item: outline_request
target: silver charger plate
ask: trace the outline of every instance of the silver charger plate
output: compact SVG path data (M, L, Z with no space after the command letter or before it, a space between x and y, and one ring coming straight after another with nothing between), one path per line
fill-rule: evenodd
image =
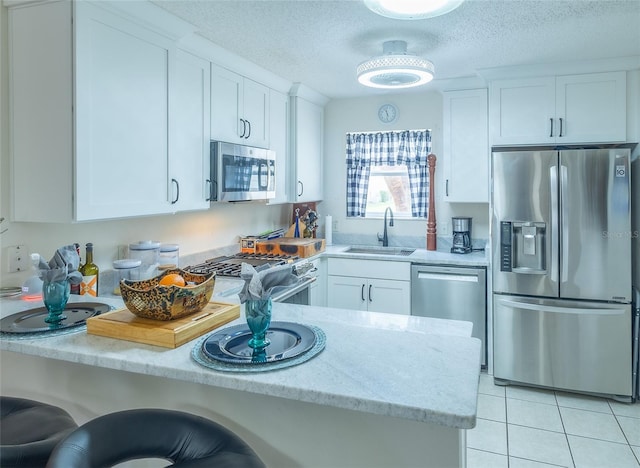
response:
M0 319L0 339L26 339L52 337L86 330L86 319L114 309L112 306L103 303L87 302L85 303L68 303L63 313L68 317L57 324L49 324L44 321L48 314L46 307L40 307L16 313Z
M283 323L287 326L303 327L311 331L315 337L313 345L308 349L291 356L277 360L270 361L245 359L231 362L223 361L212 358L204 351L206 342L214 335L221 333L228 335L230 331L237 328L249 330L245 325L230 327L210 335L204 336L197 341L192 349L191 356L193 360L202 366L210 369L229 372L263 372L281 369L298 365L311 359L317 355L324 349L326 342L326 336L321 328L311 325L306 325L290 322L275 322L271 325L276 325ZM265 350L265 355L268 354L268 346ZM252 358L253 357L253 350L251 350Z
M203 351L209 358L220 361L237 364L258 363L279 361L297 356L312 348L316 340L316 335L308 326L297 323L287 322L272 322L266 334L267 339L271 342L268 346L259 350L255 350L247 344L253 335L246 325L239 325L226 328L210 335L203 345Z

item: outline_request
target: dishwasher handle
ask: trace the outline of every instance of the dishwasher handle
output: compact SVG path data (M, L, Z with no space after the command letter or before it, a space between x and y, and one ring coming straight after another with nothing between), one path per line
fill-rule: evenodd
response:
M478 275L474 274L448 273L435 273L419 271L417 274L417 279L432 280L454 281L463 282L471 282L478 283L479 281Z

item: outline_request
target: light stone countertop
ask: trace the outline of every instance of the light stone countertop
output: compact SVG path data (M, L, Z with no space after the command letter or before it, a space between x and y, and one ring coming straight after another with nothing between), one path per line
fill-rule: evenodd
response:
M54 337L15 340L3 338L0 342L0 350L136 373L170 378L207 385L381 415L437 424L462 429L474 428L476 419L478 382L480 370L480 340L470 337L472 323L437 319L276 303L273 309L273 320L316 325L326 333L326 347L321 353L307 362L290 368L260 373L228 373L207 369L194 362L190 356L195 340L175 349L164 348L86 334L84 330L76 333ZM0 299L0 309L3 317L35 306L16 299ZM123 303L114 298L99 298L100 302L108 303L117 307ZM226 326L244 323L242 317ZM1 359L11 359L5 353Z
M348 245L333 245L325 247L326 249L321 255L325 257L331 257L378 260L408 262L413 263L455 266L478 267L487 267L489 263L487 251L479 251L466 254L457 254L442 250L430 251L423 248L416 248L412 254L408 255L387 255L363 253L351 253L346 251L351 247Z

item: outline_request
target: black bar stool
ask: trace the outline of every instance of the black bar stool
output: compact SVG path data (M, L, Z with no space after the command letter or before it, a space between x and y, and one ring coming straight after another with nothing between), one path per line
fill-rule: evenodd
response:
M112 413L98 417L82 425L68 436L56 447L49 460L46 468L83 468L110 467L129 460L149 458L162 458L173 462L172 467L207 468L223 467L228 468L265 468L264 464L252 449L241 439L228 429L206 418L183 412L159 409L135 409Z
M38 468L45 467L49 457L55 446L78 426L71 416L61 408L33 400L6 396L0 396L0 468Z

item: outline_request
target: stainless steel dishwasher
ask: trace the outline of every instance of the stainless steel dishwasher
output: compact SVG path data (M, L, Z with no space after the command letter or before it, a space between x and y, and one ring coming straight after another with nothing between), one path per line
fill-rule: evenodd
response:
M411 280L411 315L438 318L469 321L473 323L472 336L479 338L482 342L482 365L486 366L487 353L486 348L486 272L485 268L471 267L452 267L422 264L413 264Z

